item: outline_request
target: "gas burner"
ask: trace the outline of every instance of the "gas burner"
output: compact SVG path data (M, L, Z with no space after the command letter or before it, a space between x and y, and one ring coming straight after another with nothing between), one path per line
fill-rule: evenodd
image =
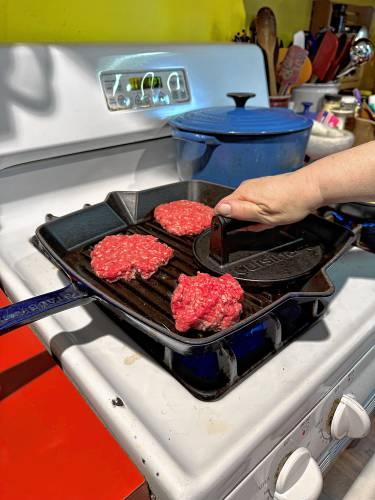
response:
M162 202L180 199L193 199L212 206L230 192L229 188L202 181L185 181L136 192L132 191L110 192L105 201L61 217L47 216L48 222L38 228L32 243L73 281L65 288L51 293L52 305L57 294L59 310L74 299L80 304L95 300L108 314L124 324L123 330L127 330L130 324L136 326L137 331L133 338L196 397L205 400L215 400L231 389L295 338L312 326L326 309L320 299L333 293L333 285L325 272L326 268L348 248L354 239L353 232L314 215L293 225L276 228L256 237L243 229L243 223L213 218L211 229L194 239L190 237L176 237L164 231L153 219L153 208ZM183 335L176 330L170 306L170 299L181 272L193 276L218 254L226 258L222 267L211 273L216 274L232 273L243 284L244 292L242 317L238 323L220 332L190 330ZM174 259L148 280L135 279L130 282L109 283L99 279L93 272L90 263L90 255L93 245L105 235L118 233L153 235L175 250ZM40 298L31 299L34 313L33 320L46 316L45 309L39 309ZM314 258L313 265L306 269L306 250L310 251Z
M242 319L237 325L220 332L202 332L191 330L183 335L176 331L170 308L170 296L176 286L181 270L192 276L203 267L194 253L201 238L173 237L154 222L150 209L164 201L194 197L195 201L213 205L229 192L227 188L201 181L186 181L137 192L112 192L105 201L95 205L85 205L85 209L60 217L48 217L49 222L39 227L32 242L37 249L74 279L78 296L80 286L84 286L85 293L92 288L92 296L102 298L96 303L113 319L147 352L199 399L214 400L224 395L262 364L270 359L291 341L311 327L323 314L325 307L320 299L331 294L334 288L325 273L325 268L349 246L354 237L352 232L313 215L298 223L269 231L260 238L241 230L244 223L229 223L217 218L213 220L211 233L202 233L207 248L203 247L203 255L210 255L209 241L229 255L230 265L236 265L235 255L242 267L247 258L247 282L243 283L245 293ZM93 244L103 235L119 232L149 234L155 236L175 250L174 260L149 280L109 283L100 280L93 274L90 264L90 252ZM291 260L311 247L320 259L308 273L298 260L292 266L293 275L291 281L279 283L281 271L289 271ZM123 302L121 308L110 300L113 295ZM271 266L275 267L277 278L270 280ZM262 276L268 285L265 289L260 285ZM296 269L303 272L299 279L295 277ZM137 331L132 330L128 324L137 324ZM224 272L228 272L228 263L224 264ZM217 233L215 223L223 230Z
M318 213L327 219L342 225L347 228L352 230L358 234L356 245L357 246L369 252L375 253L375 220L362 218L349 215L339 210L339 208L323 207Z
M202 400L211 401L216 400L224 395L274 356L283 348L313 326L321 317L326 310L326 304L322 301L317 299L308 301L301 299L287 301L261 320L253 323L247 330L232 338L228 343L220 345L215 349L197 354L180 354L156 341L134 328L129 329L129 324L120 318L111 316L126 332L130 337L196 397ZM105 313L110 314L106 308L99 305Z

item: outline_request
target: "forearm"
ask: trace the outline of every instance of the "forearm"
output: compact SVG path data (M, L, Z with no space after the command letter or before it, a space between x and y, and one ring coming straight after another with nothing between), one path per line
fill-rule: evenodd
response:
M276 225L292 223L303 218L320 207L328 204L349 201L375 201L375 141L370 143L324 158L292 173L249 180L244 182L231 194L219 202L216 208L216 212L222 215L255 223L250 227L255 231L267 229Z
M301 187L306 183L308 190L310 185L315 191L315 205L323 205L337 202L354 201L375 201L375 141L335 154L317 161L306 167L298 171L298 175L300 175Z

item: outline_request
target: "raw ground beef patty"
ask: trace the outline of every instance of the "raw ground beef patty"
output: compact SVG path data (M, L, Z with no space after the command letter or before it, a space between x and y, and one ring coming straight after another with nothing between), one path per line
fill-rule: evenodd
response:
M199 234L205 229L210 227L211 221L215 211L210 207L201 203L187 200L180 200L160 205L154 209L154 214L155 220L168 232L179 236L186 235L194 235Z
M134 234L136 235L114 235L108 236L96 244L91 253L91 265L96 275L111 282L115 281L119 279L130 280L134 278L138 272L142 278L147 279L156 272L159 267L166 264L173 255L173 250L165 244L161 243L153 236Z
M176 328L180 332L185 332L192 328L199 330L208 330L219 331L229 327L239 320L242 309L242 301L244 292L238 281L229 274L226 274L220 277L214 277L207 274L198 272L197 276L190 277L181 273L179 277L179 283L172 296L171 306Z

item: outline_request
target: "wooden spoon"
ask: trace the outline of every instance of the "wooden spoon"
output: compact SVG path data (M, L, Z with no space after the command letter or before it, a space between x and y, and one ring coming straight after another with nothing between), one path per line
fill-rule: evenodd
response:
M267 68L269 89L269 94L273 96L277 95L276 78L274 60L274 54L276 43L276 19L272 10L267 7L263 7L258 12L255 21L257 40L258 45L263 49L265 56Z

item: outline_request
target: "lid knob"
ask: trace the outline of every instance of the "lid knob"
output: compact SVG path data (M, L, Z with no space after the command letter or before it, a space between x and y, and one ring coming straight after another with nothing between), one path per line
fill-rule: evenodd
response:
M249 98L253 98L257 95L254 93L240 92L232 92L225 94L229 97L233 98L235 102L236 106L236 108L244 108L246 103Z

